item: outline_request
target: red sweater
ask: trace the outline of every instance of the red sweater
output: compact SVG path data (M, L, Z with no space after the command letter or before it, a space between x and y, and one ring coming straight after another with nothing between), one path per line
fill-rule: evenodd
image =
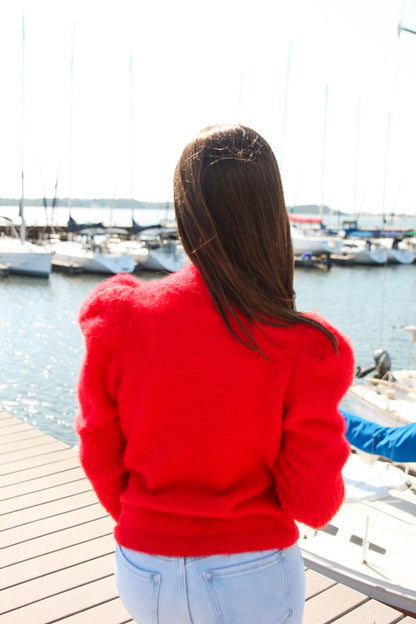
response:
M80 458L100 501L116 521L115 536L118 543L131 549L170 556L193 556L290 547L298 539L296 520L317 528L326 524L337 511L343 499L344 489L341 470L350 451L344 437L344 422L337 407L353 378L353 356L349 341L332 327L338 338L338 355L321 331L301 323L288 328L261 326L254 335L268 359L239 343L224 324L197 269L191 265L163 279L145 283L129 275L119 275L99 284L82 304L79 320L87 345L78 383L79 412L76 418L76 430L80 437Z

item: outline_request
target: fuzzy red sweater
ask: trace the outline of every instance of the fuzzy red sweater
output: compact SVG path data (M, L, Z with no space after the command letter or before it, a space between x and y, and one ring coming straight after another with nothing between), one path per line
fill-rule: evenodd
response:
M171 556L193 556L290 547L299 538L295 520L317 527L325 525L337 511L343 499L344 489L341 470L350 451L344 437L344 422L337 407L353 378L353 354L348 340L332 327L338 338L338 354L321 331L301 323L285 328L262 326L254 330L257 341L268 359L242 345L226 328L198 271L192 265L163 279L145 283L129 275L119 275L98 285L81 306L79 320L87 344L78 383L79 410L75 428L80 437L80 460L102 504L116 521L115 536L119 544L134 550Z

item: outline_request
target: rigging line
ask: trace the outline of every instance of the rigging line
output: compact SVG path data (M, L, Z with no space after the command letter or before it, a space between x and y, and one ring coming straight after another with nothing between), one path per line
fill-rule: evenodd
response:
M407 364L407 368L411 369L416 367L416 353L415 355L416 347L416 338L414 334L413 337L409 342L409 348ZM414 280L410 296L408 311L413 311L413 315L416 308L416 280ZM409 320L409 322L404 325L413 325L415 322L415 318Z
M384 515L385 515L410 526L415 526L416 522L408 520L405 519L393 513L381 508L370 501L362 500L364 501L361 501L364 505Z
M354 197L353 201L354 211L354 219L357 220L358 218L358 211L357 204L358 206L357 197L358 173L359 148L359 137L360 115L360 99L357 100L356 123L356 136L355 155L354 178Z
M321 184L320 209L320 217L323 218L324 196L325 167L326 163L326 154L327 132L327 127L328 105L328 100L329 86L327 85L325 89L325 108L324 115L323 136L322 159Z
M406 27L401 26L401 24L400 23L398 29L399 33L399 37L402 31L411 34L416 35L416 31Z
M385 297L387 278L387 262L384 263L383 272L382 293L381 300L380 329L379 340L379 344L383 346L383 333L384 319Z
M47 200L45 192L44 180L42 166L41 162L41 158L39 156L39 165L41 184L42 187L43 203L45 211L45 219L46 225L48 228L49 223L48 222L48 209Z
M70 99L69 122L69 169L68 192L68 198L69 216L71 216L71 209L72 187L72 148L73 104L74 80L74 57L75 43L76 23L74 20L73 27L72 52L71 53L70 78Z
M286 124L287 110L287 106L289 86L290 70L291 63L292 47L293 41L290 41L289 46L287 65L286 78L285 94L284 105L282 126L281 143L280 163L279 164L280 169L282 169L284 152L284 147Z
M20 236L22 243L25 239L25 230L24 207L24 77L25 55L25 30L24 17L22 14L22 63L21 86L21 194L19 214L21 221Z
M131 217L133 221L133 210L134 188L134 149L133 126L133 53L131 53L129 66L130 70L130 161L130 172L131 180L130 178L131 188Z
M238 123L241 123L242 102L243 96L243 77L244 79L243 73L240 74L239 89L239 93L238 112Z

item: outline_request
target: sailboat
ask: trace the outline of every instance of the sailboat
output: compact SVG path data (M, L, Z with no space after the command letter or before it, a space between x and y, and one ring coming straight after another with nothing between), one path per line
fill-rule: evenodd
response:
M52 254L41 246L26 241L26 226L24 214L24 142L23 138L24 122L24 57L25 41L24 16L22 16L22 68L21 113L22 148L21 157L22 162L21 173L21 190L20 213L21 223L19 236L11 220L5 217L2 217L3 224L8 225L11 231L11 235L0 237L0 264L4 265L9 268L10 273L44 277L49 277L51 270L51 264Z
M380 243L385 251L387 255L387 262L390 264L412 264L415 260L415 256L413 252L408 248L399 246L400 242L400 237L388 237L380 239Z
M406 369L390 370L390 358L387 352L378 348L373 354L374 364L366 369L362 370L358 367L357 378L363 378L370 373L374 373L372 377L368 378L365 383L355 383L348 389L348 404L355 411L377 423L389 426L394 426L416 422L416 369ZM416 327L410 326L405 328L416 336Z
M58 265L65 265L79 267L83 272L108 274L127 273L132 273L135 268L135 262L131 256L119 250L113 250L108 248L105 236L95 237L89 236L84 241L81 237L77 240L63 241L53 244L53 252L54 250L53 262Z
M368 266L379 266L387 264L388 258L387 251L380 246L379 244L367 239L366 241L358 239L353 240L349 239L346 239L343 244L340 252L334 255L333 258L334 262L341 265L344 264L363 265Z
M299 524L300 536L299 544L306 566L375 599L405 612L416 616L416 478L390 462L377 460L370 464L362 460L359 454L352 453L343 470L346 493L343 505L329 524L318 531Z
M10 219L1 216L0 221L1 224L10 226L15 233L15 236L0 236L0 264L8 268L10 273L39 277L49 277L51 270L51 266L52 254L41 246L33 244L19 237Z

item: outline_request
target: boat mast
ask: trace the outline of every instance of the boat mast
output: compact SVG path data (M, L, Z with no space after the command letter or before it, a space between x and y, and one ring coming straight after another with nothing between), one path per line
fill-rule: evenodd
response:
M291 64L292 46L293 42L290 40L288 55L286 75L285 94L283 116L282 127L281 144L280 161L279 166L282 171L283 158L284 152L284 147L286 124L287 108L288 94L289 86L290 70Z
M24 17L22 14L22 64L21 87L21 194L19 214L21 219L20 236L22 244L25 240L26 234L26 228L24 214L24 64L25 42L25 38Z
M72 137L73 115L73 102L74 80L74 55L75 43L76 21L73 24L73 29L72 50L71 54L70 77L70 100L69 123L69 170L68 193L68 197L69 217L71 217L72 197ZM57 189L57 181L56 183L55 190Z
M322 162L321 185L320 210L320 218L323 219L324 197L324 183L325 175L326 153L326 144L327 124L328 102L328 94L329 88L327 84L325 91L325 103L324 124L323 141Z
M358 173L358 165L359 143L359 135L360 113L360 101L358 98L357 103L357 113L356 136L356 141L355 160L354 183L354 219L356 220L358 219L357 198Z
M239 89L239 94L238 113L238 123L241 123L242 102L243 90L243 73L240 74Z
M133 127L133 55L131 52L130 57L130 142L131 164L130 162L131 169L130 174L131 172L131 191L130 196L131 212L132 226L134 219L134 210L133 206L134 198L134 150Z
M386 196L387 182L388 160L389 150L390 134L390 130L391 116L389 112L387 119L387 127L386 148L385 163L384 180L383 191L382 214L382 228L384 228L386 221L386 216L385 212L386 206Z
M398 27L398 40L400 40L401 33L404 32L412 35L416 35L416 31L412 29L405 27L404 28L401 24L401 20L402 16L400 16L400 19ZM397 74L397 69L396 72L396 84L398 79ZM414 339L416 342L416 332L414 335ZM402 8L403 10L403 6L402 4ZM415 215L416 217L416 212Z

